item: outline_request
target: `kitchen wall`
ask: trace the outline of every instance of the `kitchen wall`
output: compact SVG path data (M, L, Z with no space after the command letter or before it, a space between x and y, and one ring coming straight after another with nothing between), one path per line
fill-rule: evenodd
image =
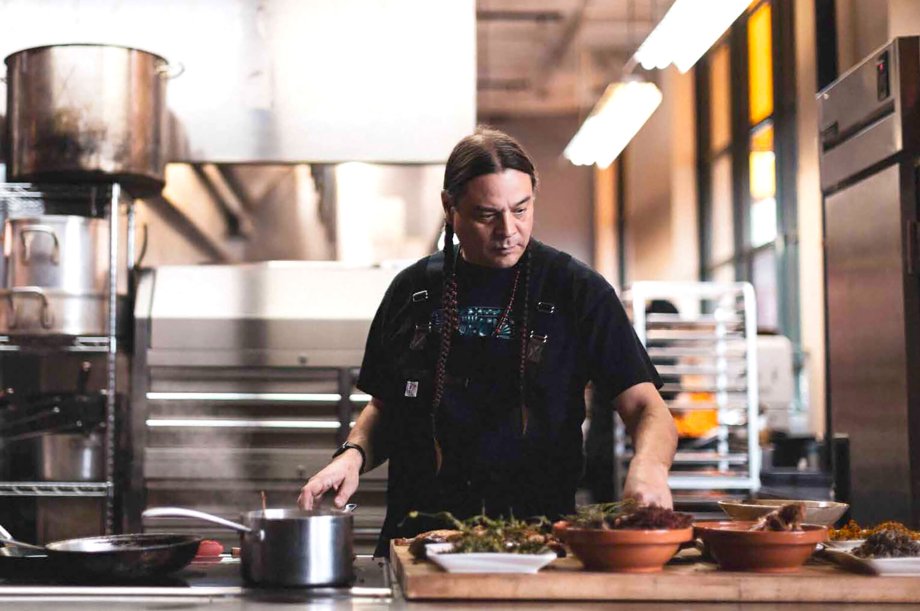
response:
M569 253L576 258L591 265L593 261L593 177L591 168L571 165L562 155L563 150L577 130L581 120L576 116L562 115L536 118L522 118L482 117L480 120L506 132L519 140L535 161L540 181L538 189L534 235L537 239Z
M834 0L838 24L837 30L838 42L838 66L841 74L895 36L920 35L920 3L916 0Z
M800 318L802 347L805 355L805 370L810 429L822 436L825 430L825 349L822 199L820 188L817 103L815 97L817 84L815 45L815 17L813 0L795 0L795 51L797 123L796 127L798 167L796 179L798 213Z
M632 141L626 151L625 164L626 283L644 280L697 280L699 263L695 153L695 111L693 73L682 74L672 67L659 73L658 84L664 96L661 105Z

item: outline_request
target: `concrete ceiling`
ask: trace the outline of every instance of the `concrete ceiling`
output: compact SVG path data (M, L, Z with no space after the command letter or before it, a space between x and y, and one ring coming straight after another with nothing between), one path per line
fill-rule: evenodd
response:
M620 75L622 67L669 8L674 0L477 0L477 90L478 116L484 120L506 117L582 113L590 110L608 83Z

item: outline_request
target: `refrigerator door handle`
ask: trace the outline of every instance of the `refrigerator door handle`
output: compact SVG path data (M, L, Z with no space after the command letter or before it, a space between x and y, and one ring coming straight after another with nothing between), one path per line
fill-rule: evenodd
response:
M914 220L909 220L906 222L907 260L907 273L910 275L916 275L920 274L920 221Z

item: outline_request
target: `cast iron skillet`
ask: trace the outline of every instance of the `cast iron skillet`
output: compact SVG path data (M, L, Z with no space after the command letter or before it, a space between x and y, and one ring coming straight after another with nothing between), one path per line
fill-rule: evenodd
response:
M82 538L53 542L43 547L24 543L12 539L0 537L0 542L47 554L48 558L69 575L94 578L132 579L164 575L184 567L195 557L201 538L189 535L145 533Z

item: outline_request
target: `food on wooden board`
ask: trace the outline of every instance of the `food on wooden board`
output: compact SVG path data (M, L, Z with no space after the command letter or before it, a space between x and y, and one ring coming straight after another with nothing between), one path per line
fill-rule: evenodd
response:
M864 558L896 558L920 556L920 542L912 539L908 532L891 529L883 529L868 536L864 543L851 551L854 555Z
M904 524L894 521L886 521L881 523L874 527L868 528L863 528L854 520L850 520L846 525L839 529L830 529L830 540L835 541L866 539L873 534L886 530L892 530L905 533L913 540L920 540L920 531L913 531L907 528Z
M447 511L434 514L424 514L412 511L407 518L412 519L421 516L439 519L455 527L451 530L439 530L423 532L413 538L394 540L395 545L409 545L409 551L415 557L421 559L426 557L425 546L429 543L449 542L454 544L453 550L446 553L501 553L540 554L551 550L561 557L565 556L565 551L561 543L549 532L550 528L549 522L544 518L529 520L492 518L482 515L474 516L465 520L459 520Z

